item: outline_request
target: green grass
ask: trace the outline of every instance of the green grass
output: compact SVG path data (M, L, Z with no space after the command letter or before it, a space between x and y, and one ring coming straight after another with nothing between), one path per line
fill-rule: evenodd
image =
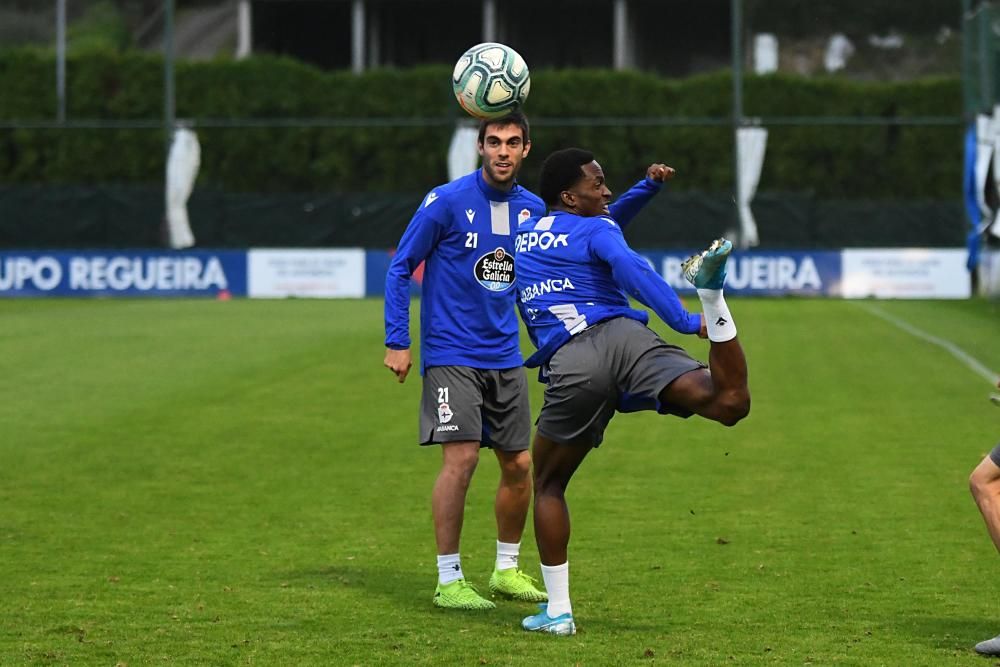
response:
M735 428L645 414L616 416L603 446L588 457L569 490L575 530L570 550L574 609L581 632L573 638L525 635L517 625L531 606L505 602L486 615L449 613L430 605L436 575L429 498L440 453L414 444L420 378L399 385L383 366L381 301L0 301L0 598L6 603L0 626L0 664L362 665L385 664L729 664L982 665L971 644L1000 632L996 554L966 488L967 475L1000 436L1000 412L986 401L990 386L946 352L845 301L730 299L750 363L753 414ZM994 302L879 302L884 311L962 347L991 369L1000 369L1000 306ZM498 470L487 455L472 484L463 539L463 569L483 589L491 569L495 537L491 506ZM538 574L530 528L521 553L526 570ZM705 342L685 339L694 356L706 358ZM533 410L541 405L540 386L531 381Z

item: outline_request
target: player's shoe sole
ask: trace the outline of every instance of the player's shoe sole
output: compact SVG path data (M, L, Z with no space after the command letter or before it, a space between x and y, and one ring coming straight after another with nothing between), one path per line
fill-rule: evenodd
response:
M712 242L708 249L692 256L683 262L682 271L685 278L698 289L722 289L726 276L726 264L732 249L732 244L728 240L720 238Z
M504 570L494 570L489 582L489 590L495 595L518 601L529 602L546 602L548 598L547 593L536 588L538 581L516 568Z

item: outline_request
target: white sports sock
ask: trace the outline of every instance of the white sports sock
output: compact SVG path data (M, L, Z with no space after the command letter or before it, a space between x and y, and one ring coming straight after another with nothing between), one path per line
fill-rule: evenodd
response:
M497 545L496 570L504 570L518 567L518 563L520 543L505 543L498 540Z
M706 323L709 340L713 342L724 342L734 339L737 334L736 327L723 295L723 290L697 289L698 296L702 303L703 313Z
M541 565L542 574L549 600L547 608L547 613L550 618L554 618L563 614L572 613L572 609L569 594L569 571L568 561L562 565L552 566Z
M438 555L437 560L439 576L439 584L445 585L464 577L461 567L460 560L460 556L457 552L456 554Z

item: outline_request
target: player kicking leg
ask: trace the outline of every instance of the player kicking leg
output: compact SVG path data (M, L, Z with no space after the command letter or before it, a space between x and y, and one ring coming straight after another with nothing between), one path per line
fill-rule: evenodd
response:
M722 295L731 243L720 238L705 251L684 262L684 276L697 288L703 307L706 332L711 342L709 371L675 347L666 344L640 323L620 319L598 324L555 354L549 363L550 378L533 448L535 483L535 530L549 603L522 621L522 629L558 635L574 635L576 631L569 594L568 548L570 523L565 494L569 481L590 450L601 443L603 432L616 410L624 412L647 409L687 416L693 413L731 427L748 414L750 405L746 361L730 313ZM603 359L623 359L619 366ZM584 377L587 391L578 390Z
M750 405L747 364L743 350L737 338L736 327L723 295L727 261L732 250L732 244L724 239L716 239L708 249L691 257L683 263L682 268L685 278L695 287L703 309L703 319L707 336L711 343L709 354L709 369L686 373L667 386L660 395L661 404L676 406L731 427L748 414Z

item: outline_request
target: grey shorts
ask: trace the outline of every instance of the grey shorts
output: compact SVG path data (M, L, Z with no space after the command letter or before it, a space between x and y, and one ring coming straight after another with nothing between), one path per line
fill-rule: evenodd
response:
M654 410L660 413L689 417L691 412L678 406L660 403L658 398L661 392L680 375L707 367L688 355L682 348L667 343L642 323L628 318L620 317L597 324L575 336L555 353L547 364L548 384L544 394L544 403L537 422L537 430L543 436L557 443L584 443L596 447L602 442L605 429L616 411L623 412Z
M989 455L994 464L1000 467L1000 444L997 444L991 451Z
M529 448L531 420L526 376L523 367L499 370L478 369L461 366L438 366L425 369L420 414L420 444L477 441L482 445L505 451L521 451Z

